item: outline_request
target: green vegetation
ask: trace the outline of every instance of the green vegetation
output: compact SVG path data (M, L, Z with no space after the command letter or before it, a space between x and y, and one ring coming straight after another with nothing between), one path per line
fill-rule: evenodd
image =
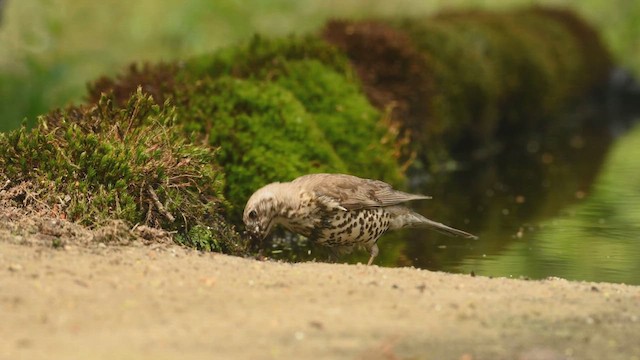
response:
M345 172L386 181L401 187L405 184L404 169L398 162L410 163L413 155L406 145L409 138L423 165L434 166L450 159L460 144L487 145L503 125L525 128L541 126L539 115L553 114L602 80L610 64L608 55L595 36L567 13L536 10L503 14L467 12L394 22L343 22L334 31L341 39L318 35L296 36L274 39L257 36L243 44L181 60L130 66L128 70L116 76L105 75L88 86L87 105L53 112L41 118L32 130L25 127L2 136L0 172L12 185L27 184L27 189L13 199L18 206L34 206L93 227L112 217L177 232L176 241L202 249L241 253L247 248L229 224L240 225L243 205L252 192L268 182L290 180L302 174L317 172Z
M336 49L318 38L306 36L281 39L264 39L256 36L247 46L229 48L212 56L198 58L187 63L188 71L192 77L197 78L203 75L214 77L224 74L274 83L291 92L314 118L317 124L340 157L348 158L349 172L363 176L382 178L397 184L401 182L402 177L393 156L394 151L393 144L385 144L378 141L388 135L388 130L379 121L381 117L380 113L370 105L360 88L348 64L346 57ZM379 173L371 173L372 163ZM394 139L387 139L392 143Z
M450 12L427 18L414 18L386 21L343 21L329 23L323 33L324 37L346 53L362 78L367 95L380 107L396 104L397 110L393 115L410 135L419 159L433 171L459 154L451 154L456 150L463 155L490 143L501 133L525 132L529 130L547 131L549 126L563 123L556 118L571 104L605 83L612 65L609 54L592 28L573 13L561 10L533 8L505 13L482 11Z
M25 127L0 136L0 175L10 182L4 186L12 186L14 191L9 191L15 206L22 206L32 212L62 217L89 226L98 226L111 219L121 219L133 224L145 224L163 229L184 232L198 225L214 226L217 232L211 235L221 244L216 249L237 253L242 252L242 243L236 233L227 225L222 215L226 202L223 197L224 175L217 163L216 152L209 147L197 146L187 142L183 132L176 124L176 110L169 105L157 106L150 97L138 90L124 107L115 106L109 97L104 97L96 104L53 112L40 118L36 126L30 130ZM183 242L190 242L186 236Z
M404 177L396 161L398 149L394 133L384 125L384 116L368 103L342 54L319 39L293 37L273 40L256 37L244 46L233 47L211 55L198 57L181 65L174 63L134 65L117 77L102 77L88 87L90 105L65 111L55 111L42 118L33 131L24 127L7 135L7 142L13 144L19 139L30 142L2 156L8 159L4 176L14 183L27 182L39 185L46 174L73 174L55 177L42 200L49 208L54 206L69 219L93 226L109 218L123 219L132 224L142 223L177 232L176 241L203 249L230 252L241 252L245 244L223 224L241 224L241 210L252 192L269 182L290 180L302 174L317 172L346 172L403 185ZM172 167L163 161L184 156L184 166ZM35 148L52 148L42 153L51 160L44 167ZM63 192L71 203L57 204ZM185 184L165 183L170 179L186 180ZM152 99L165 102L163 106L155 105ZM62 130L64 143L59 140Z
M292 94L312 117L316 125L322 132L339 157L345 160L346 170L350 173L365 177L382 179L396 185L402 185L404 178L397 164L396 158L399 151L394 133L383 122L382 115L369 104L348 65L346 57L320 39L313 37L290 37L283 39L266 39L255 36L251 42L244 46L229 48L213 55L200 57L186 63L185 78L196 79L204 76L215 77L225 74L237 77L269 82L278 85Z
M267 38L256 35L248 42L225 48L211 54L194 57L185 64L186 72L196 77L205 76L215 77L226 74L236 77L256 77L262 79L270 79L283 72L288 62L297 60L316 59L330 68L344 74L348 74L350 70L346 57L336 49L315 36L290 36L283 38Z
M302 174L317 172L346 172L365 177L382 179L398 186L404 185L404 176L397 162L399 147L395 133L385 124L383 115L370 104L362 92L343 54L319 39L310 37L290 37L282 39L267 39L255 36L248 44L228 48L210 55L195 57L182 65L162 64L130 67L127 72L115 78L101 78L89 87L90 99L97 99L102 92L112 92L120 103L126 102L132 90L139 84L160 99L173 98L178 106L179 121L188 131L199 133L211 146L220 147L220 161L227 176L225 193L233 208L231 222L239 224L241 211L247 198L258 188L272 181L288 181Z
M276 85L262 82L224 77L216 80L208 79L198 82L187 91L180 95L180 112L187 130L201 132L212 146L220 146L220 160L227 175L227 194L236 211L236 222L240 222L240 214L246 201L253 191L270 182L291 180L301 174L316 172L343 172L347 169L315 123L314 119L291 93Z

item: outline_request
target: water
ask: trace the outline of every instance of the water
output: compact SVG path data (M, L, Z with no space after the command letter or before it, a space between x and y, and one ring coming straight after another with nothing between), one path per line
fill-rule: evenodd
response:
M478 235L480 240L452 238L425 229L412 229L386 234L379 240L380 254L376 260L377 265L390 267L411 266L432 270L489 276L539 279L553 276L573 280L640 284L640 126L613 140L609 129L591 124L558 129L552 134L514 136L488 151L480 150L476 160L460 164L458 170L419 178L425 180L411 190L433 196L433 200L412 203L413 208L429 218ZM272 256L295 261L326 260L326 252L316 247L293 250L279 244ZM368 255L364 250L340 261L367 263Z
M435 178L423 185L423 192L434 196L434 201L415 204L415 209L431 218L479 235L480 240L462 240L423 230L409 230L396 235L388 234L380 240L381 258L377 263L386 266L413 266L434 270L492 276L539 279L551 276L579 280L640 284L640 126L620 138L611 146L607 132L597 128L578 132L568 136L549 137L544 140L526 139L506 147L489 162L480 162L463 171L455 172L441 179Z

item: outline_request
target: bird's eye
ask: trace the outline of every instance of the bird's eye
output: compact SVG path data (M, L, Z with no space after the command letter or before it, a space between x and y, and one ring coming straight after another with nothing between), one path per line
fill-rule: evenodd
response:
M251 210L248 215L250 219L255 220L257 218L257 214L255 210Z

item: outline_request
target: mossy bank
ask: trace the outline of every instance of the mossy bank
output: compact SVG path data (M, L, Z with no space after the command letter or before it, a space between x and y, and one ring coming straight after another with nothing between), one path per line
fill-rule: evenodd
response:
M87 104L53 112L41 117L34 129L23 128L1 136L0 164L7 188L24 187L10 198L12 205L94 226L109 219L121 219L133 224L144 224L176 232L176 241L208 250L245 254L248 243L239 233L243 204L253 191L268 182L289 180L310 172L342 172L386 181L398 187L406 187L406 168L439 171L439 165L493 141L504 129L523 128L544 131L553 121L540 122L541 114L546 120L603 83L611 63L595 32L569 12L535 9L505 13L464 12L444 14L426 19L400 19L352 22L331 22L320 34L273 39L256 36L250 42L180 62L134 65L115 78L100 78L88 86Z

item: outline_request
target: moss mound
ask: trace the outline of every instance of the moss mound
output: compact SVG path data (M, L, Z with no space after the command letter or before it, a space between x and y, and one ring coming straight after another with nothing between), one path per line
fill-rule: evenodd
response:
M381 22L371 21L364 21L356 22L335 20L327 23L322 35L328 42L333 44L344 52L350 60L363 84L364 90L373 104L382 109L389 107L394 118L401 119L406 127L416 130L420 129L424 120L420 115L426 113L428 104L424 100L432 96L434 92L434 86L425 57L414 45L411 39L407 34ZM419 136L420 132L415 132L413 136Z
M100 93L110 92L119 104L127 103L131 92L139 83L160 99L175 99L178 124L184 133L197 143L220 149L217 158L226 176L223 192L230 205L226 219L229 223L241 225L241 212L247 199L258 188L273 181L287 181L303 174L317 172L341 172L385 180L398 186L404 185L404 174L397 161L401 149L395 128L381 112L369 103L348 63L347 58L334 47L316 37L291 37L283 39L268 39L254 37L249 43L185 61L182 65L147 64L142 67L131 66L128 71L114 79L102 78L89 86L89 100L94 101ZM190 229L190 238L198 238L209 230L201 228ZM205 241L193 241L200 249L215 246Z
M315 59L344 75L350 77L350 68L346 57L334 47L315 36L294 36L278 39L266 38L256 35L248 43L223 49L215 53L193 58L187 61L184 65L185 71L182 75L189 77L200 78L206 76L215 78L224 75L241 78L256 77L267 80L272 77L271 71L276 71L284 66L286 62L296 60Z
M331 144L346 166L346 170L353 174L365 177L381 179L400 186L404 183L404 177L397 160L401 150L393 124L389 124L381 113L372 106L364 95L360 85L348 64L347 58L334 47L315 37L291 37L284 39L267 39L255 37L245 46L226 49L213 56L202 57L186 63L186 73L197 78L205 77L218 78L221 74L276 84L289 91L308 113L313 114L313 120L322 131L326 140Z
M344 160L348 172L363 177L381 179L401 187L405 178L398 164L398 158L403 146L397 141L394 124L371 105L363 94L358 84L316 60L301 60L284 63L281 74L276 77L273 82L292 92L314 117L317 124L338 155Z
M101 79L89 87L92 99L102 92L112 92L119 102L127 102L127 90L140 83L162 98L175 98L180 115L179 120L189 131L197 131L213 146L221 146L221 163L228 177L225 193L235 210L233 222L239 222L238 211L252 192L268 182L288 180L309 172L330 171L346 172L365 177L381 179L399 186L404 185L404 175L398 164L398 157L401 150L394 127L383 114L369 103L348 63L347 58L334 47L315 37L291 37L283 39L266 39L256 36L247 44L224 49L216 53L190 59L181 66L146 65L141 70L134 66L126 73L114 79Z
M21 187L22 191L15 192L14 204L40 213L63 218L92 227L98 226L111 219L121 219L133 224L144 224L186 234L195 226L209 226L214 229L207 242L217 241L217 250L238 253L243 252L243 244L239 237L224 220L222 213L226 203L223 196L224 175L217 163L217 157L212 148L193 145L187 141L182 130L176 126L176 111L172 106L157 106L149 96L137 91L125 107L116 107L109 98L103 96L96 105L70 108L64 111L56 111L40 118L35 128L29 131L24 127L6 134L0 134L0 175L13 185ZM187 243L194 240L185 235L182 240Z
M485 146L500 134L528 130L543 131L554 122L545 122L561 112L570 104L604 83L611 67L609 54L593 29L572 12L545 8L534 8L503 13L479 11L444 13L434 17L375 21L337 21L329 23L323 31L323 37L344 51L360 75L369 99L379 107L398 105L394 115L411 135L421 160L433 166L450 158L455 151L470 153L474 148Z
M246 80L223 77L215 80L207 79L198 82L181 95L179 111L188 131L200 132L212 147L220 147L219 160L223 165L227 178L226 193L235 210L237 221L246 201L253 191L267 183L277 181L288 181L304 173L321 172L345 172L346 167L318 127L313 116L306 111L304 107L291 93L277 85L253 80Z

